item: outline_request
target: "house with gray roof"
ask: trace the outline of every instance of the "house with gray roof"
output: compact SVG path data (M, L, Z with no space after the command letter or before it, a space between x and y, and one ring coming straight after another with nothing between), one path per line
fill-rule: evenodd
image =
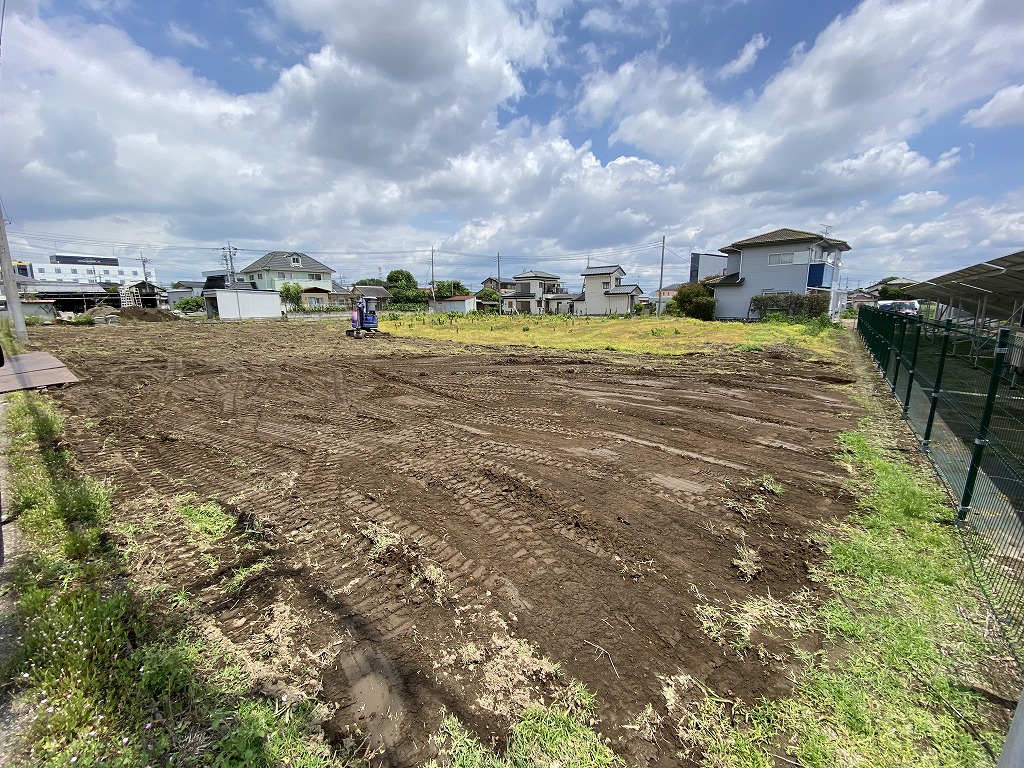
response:
M578 315L628 315L633 313L639 297L643 295L643 290L636 284L627 284L623 282L626 272L620 265L590 266L581 273L584 279L584 293L574 304L574 312Z
M266 254L240 271L245 281L254 283L257 290L267 290L278 291L286 283L297 283L303 290L303 302L309 306L326 305L332 290L332 268L302 253L275 251Z
M569 304L571 300L570 294L563 289L560 276L538 270L531 270L512 276L516 283L515 291L508 293L502 293L503 311L510 314L546 314L556 312L571 312Z
M830 301L830 313L834 316L844 308L845 299L839 288L839 272L842 254L850 250L849 243L817 233L784 228L741 240L719 249L728 259L723 276L705 283L714 290L716 301L716 319L757 319L751 308L751 299L756 296L789 293L804 295L819 291L828 293Z

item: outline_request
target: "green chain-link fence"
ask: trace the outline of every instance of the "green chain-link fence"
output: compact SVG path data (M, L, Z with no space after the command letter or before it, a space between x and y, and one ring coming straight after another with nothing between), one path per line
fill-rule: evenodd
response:
M970 327L866 307L860 308L857 330L941 477L960 500L954 518L973 567L1018 663L1024 660L1024 406L1024 381L1017 382L1024 363L1024 337L1006 328L992 328L982 324Z

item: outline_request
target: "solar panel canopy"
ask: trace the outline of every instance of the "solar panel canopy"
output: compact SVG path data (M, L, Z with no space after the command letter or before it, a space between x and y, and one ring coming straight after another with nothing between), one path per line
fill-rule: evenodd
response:
M1024 250L970 266L908 286L904 289L907 294L919 300L934 301L953 306L964 304L966 309L976 310L979 304L984 300L987 314L1000 314L1007 317L1024 307Z

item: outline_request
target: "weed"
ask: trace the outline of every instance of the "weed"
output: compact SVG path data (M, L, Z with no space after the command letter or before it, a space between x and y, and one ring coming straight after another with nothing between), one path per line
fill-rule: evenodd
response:
M235 526L237 522L235 518L224 510L218 502L212 501L201 504L190 503L191 497L179 496L176 500L177 512L184 517L191 529L205 539L214 540L223 536Z
M373 544L369 555L371 559L378 560L384 559L387 555L400 552L403 546L403 541L401 535L381 523L374 521L364 521L356 520L355 525L357 531Z
M764 474L756 478L744 480L740 484L746 488L756 488L763 492L776 496L782 495L783 487L771 474Z
M732 560L732 564L737 567L744 581L750 581L760 573L762 569L759 553L757 549L749 546L744 541L736 546L737 557Z
M261 573L273 567L273 562L272 558L266 557L261 559L249 566L237 569L232 575L225 587L225 592L230 595L237 595L249 581Z

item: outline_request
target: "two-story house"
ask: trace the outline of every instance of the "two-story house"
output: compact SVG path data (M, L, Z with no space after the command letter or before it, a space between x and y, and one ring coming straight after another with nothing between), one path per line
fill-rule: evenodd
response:
M537 270L532 270L513 276L516 283L515 292L508 294L502 293L503 311L507 313L534 314L545 314L552 311L566 311L570 297L561 285L559 276Z
M727 256L727 263L723 276L706 284L713 289L717 302L715 319L749 319L751 297L776 293L794 293L804 295L814 291L824 291L830 295L830 314L835 315L843 309L838 276L841 254L851 249L847 242L816 233L789 229L780 229L735 242L718 250Z
M494 277L487 277L482 283L483 288L493 290L501 294L515 292L517 285L516 280L504 278L500 280Z
M267 254L241 270L245 280L255 284L257 290L271 290L278 291L286 283L298 283L303 290L303 303L309 306L325 306L332 291L332 269L318 261L302 253L274 251Z
M642 290L637 284L624 284L625 271L618 265L588 267L581 273L584 279L584 289L582 297L575 302L575 315L628 315L633 313L638 297L644 294Z

